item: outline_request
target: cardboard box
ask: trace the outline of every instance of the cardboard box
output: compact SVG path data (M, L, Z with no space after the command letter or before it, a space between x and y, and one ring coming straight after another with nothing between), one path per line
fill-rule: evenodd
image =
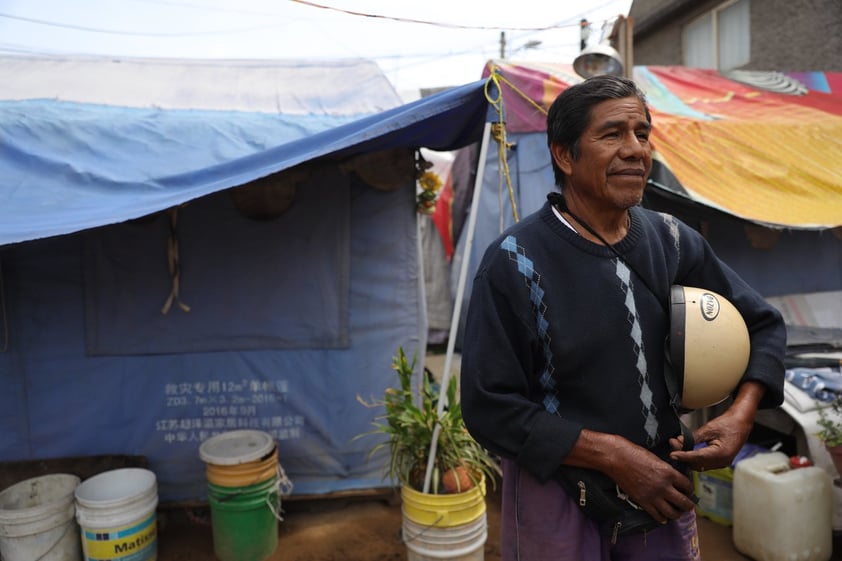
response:
M709 470L702 472L693 472L693 481L696 495L699 500L696 506L696 513L717 523L727 526L733 526L733 481L734 467L738 462L763 452L769 452L767 448L758 445L747 443L739 452L729 467Z
M696 506L696 513L724 526L731 526L733 522L732 516L733 506L733 471L732 467L728 467L702 472L693 472L695 492L699 500Z

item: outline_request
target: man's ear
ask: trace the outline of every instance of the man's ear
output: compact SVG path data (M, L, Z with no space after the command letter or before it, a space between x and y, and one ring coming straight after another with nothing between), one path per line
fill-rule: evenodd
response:
M572 156L568 148L558 143L550 143L550 149L551 155L555 163L562 171L566 175L570 175L572 172Z

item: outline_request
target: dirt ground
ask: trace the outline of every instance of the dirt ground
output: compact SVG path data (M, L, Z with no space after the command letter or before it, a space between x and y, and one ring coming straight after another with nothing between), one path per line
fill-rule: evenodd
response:
M283 503L284 519L279 526L278 548L264 561L404 561L407 557L407 549L401 538L401 511L398 493L383 492L342 498L291 499ZM205 508L170 508L159 511L158 561L215 561L209 511ZM500 561L499 540L499 487L497 491L488 490L486 514L489 530L485 546L485 561Z
M390 490L313 497L290 497L283 502L284 520L279 524L277 549L265 561L403 561L407 559L407 548L401 537L402 520L399 492ZM205 505L188 507L184 506L162 505L158 511L158 561L217 561L214 551L209 508ZM75 473L83 479L106 470L122 467L146 467L144 457L104 456L63 461L33 461L0 464L0 489L26 478L52 473ZM703 561L751 561L734 549L730 528L699 517L699 532ZM486 501L487 509L488 537L484 546L484 561L500 561L500 498L498 485L494 490L489 485ZM443 371L444 355L427 356L427 365L436 373ZM842 535L834 538L834 553L831 561L842 561Z
M407 549L401 538L402 519L398 493L385 492L380 494L364 494L352 497L334 498L293 499L283 502L284 520L279 526L278 548L264 561L406 561ZM158 543L159 561L215 561L209 511L205 509L165 508L158 513L159 528ZM730 529L699 516L698 520L703 561L751 561L734 549ZM501 561L500 548L500 498L498 485L495 490L489 488L486 501L487 509L488 537L484 546L484 561ZM842 559L834 556L833 561Z
M283 501L283 519L278 528L278 546L271 556L261 561L403 561L407 559L407 548L401 537L402 516L398 491L381 490L314 497L291 497ZM179 506L163 504L157 511L158 535L158 561L217 561L214 551L210 511L207 505ZM751 561L734 549L730 528L699 516L699 536L703 561ZM484 561L500 561L500 497L498 484L495 490L489 487L486 499L488 534L484 547ZM830 561L842 561L842 536L834 540L834 553Z

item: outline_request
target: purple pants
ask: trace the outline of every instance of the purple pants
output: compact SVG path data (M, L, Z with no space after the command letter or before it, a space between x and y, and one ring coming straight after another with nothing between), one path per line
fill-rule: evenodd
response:
M618 536L615 544L610 543L610 537L601 532L599 526L583 514L577 503L568 496L560 485L554 481L541 483L510 460L503 460L501 549L503 561L701 561L695 513L691 510L678 519L654 530Z

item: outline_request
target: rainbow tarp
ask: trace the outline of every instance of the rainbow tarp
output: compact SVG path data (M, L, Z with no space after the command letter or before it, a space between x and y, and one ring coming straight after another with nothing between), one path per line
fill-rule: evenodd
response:
M633 77L647 96L655 125L652 138L655 159L669 169L680 184L678 195L747 220L779 228L819 229L842 226L842 73L820 72L763 72L737 71L725 75L713 70L662 66L636 66ZM582 81L569 64L487 62L482 76L497 75L501 88L508 132L525 133L545 130L545 113L554 98L567 86Z

